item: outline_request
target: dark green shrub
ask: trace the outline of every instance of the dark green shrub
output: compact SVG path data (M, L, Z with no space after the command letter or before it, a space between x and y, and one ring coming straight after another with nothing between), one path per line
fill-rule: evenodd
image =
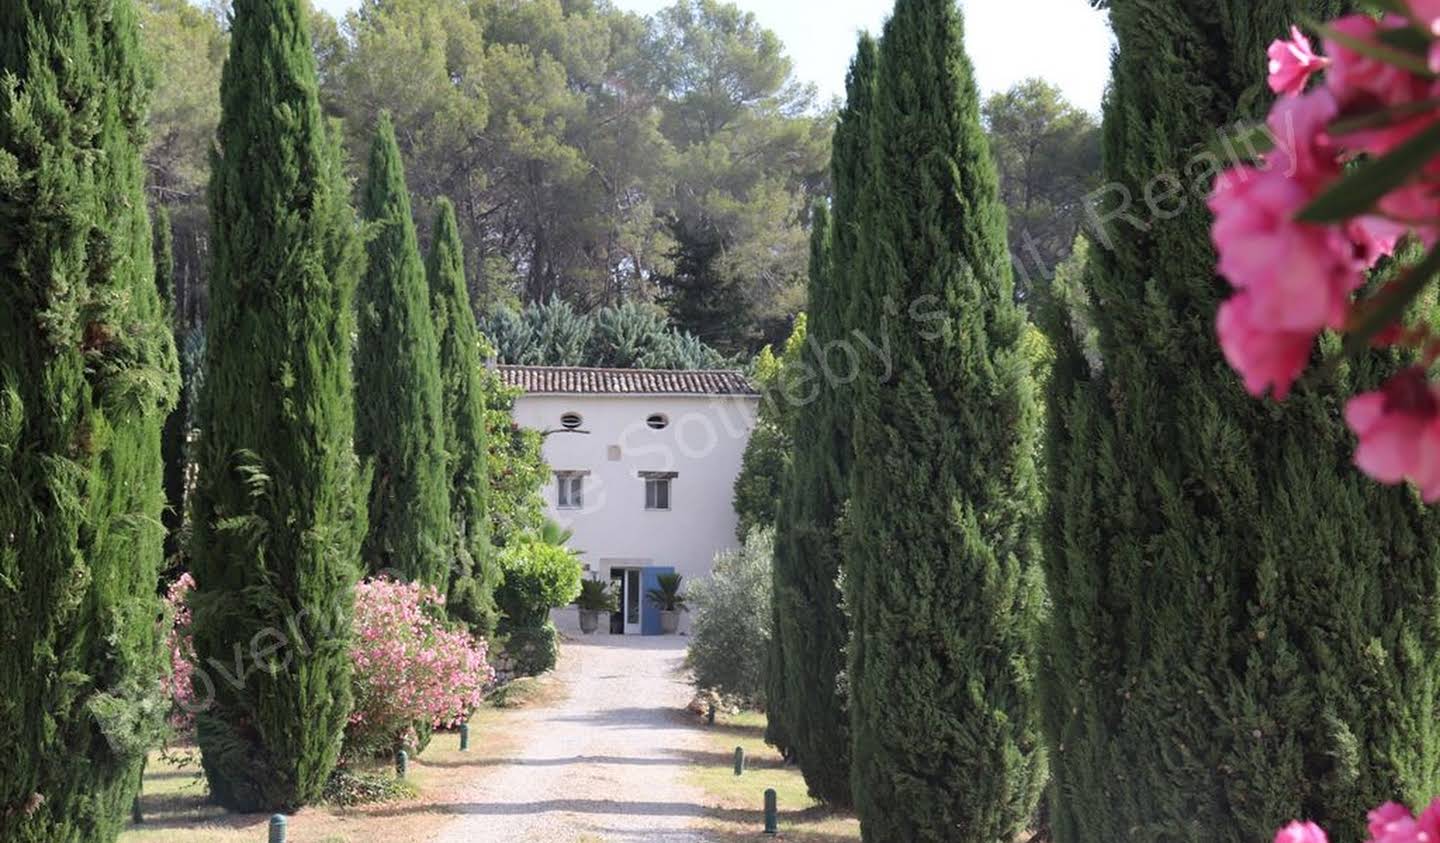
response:
M496 594L497 602L504 614L502 631L538 627L548 623L550 609L567 606L580 594L583 567L573 552L564 547L529 538L519 541L500 551L499 560L504 579Z

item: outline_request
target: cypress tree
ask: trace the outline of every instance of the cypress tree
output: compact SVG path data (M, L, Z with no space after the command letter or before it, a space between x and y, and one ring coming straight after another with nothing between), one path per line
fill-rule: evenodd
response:
M826 361L817 357L840 338L839 302L832 252L832 226L828 206L816 206L813 217L809 289L809 337L802 359L813 391L798 396L802 402L794 411L793 455L786 471L778 512L772 600L776 607L773 637L779 643L782 689L777 714L783 721L811 794L831 804L850 804L848 716L837 684L844 669L844 646L849 635L837 582L840 562L837 522L848 488L837 459L850 448L833 416L851 408L836 402L837 380L827 377Z
M371 572L390 572L407 580L447 588L453 543L442 421L442 389L439 352L424 265L421 258L399 151L390 117L382 113L371 149L368 180L363 193L363 214L372 231L368 247L369 262L359 293L359 343L355 368L357 392L356 451L372 472L369 502L369 528L362 554Z
M1053 606L1044 676L1046 730L1053 747L1052 826L1061 843L1112 843L1117 840L1268 841L1278 826L1296 816L1321 821L1337 840L1365 840L1365 811L1388 799L1423 803L1440 790L1440 747L1434 727L1440 696L1440 512L1422 506L1412 491L1380 487L1351 466L1354 443L1342 420L1342 397L1377 385L1396 361L1373 353L1280 404L1251 399L1223 361L1213 330L1214 313L1228 286L1215 276L1205 196L1221 163L1211 151L1218 128L1262 116L1267 104L1265 47L1298 19L1335 17L1346 4L1321 0L1113 0L1110 15L1119 46L1105 119L1105 177L1111 184L1084 279L1103 361L1092 365L1067 337L1055 378L1046 563ZM1167 196L1160 213L1120 203L1124 196Z
M811 330L804 361L816 390L814 400L796 410L795 428L811 434L793 437L795 451L778 523L775 594L788 597L783 608L777 600L774 639L784 652L774 662L788 683L778 694L787 711L770 711L770 717L782 720L812 795L832 804L851 805L849 716L844 691L849 624L839 590L842 519L849 493L849 473L852 455L850 385L856 364L848 352L856 351L849 291L864 280L858 246L860 202L870 175L870 122L877 57L874 39L863 34L847 79L847 102L840 115L832 146L833 216L824 208L817 210L812 246L809 298Z
M155 584L162 553L160 431L177 391L176 357L164 308L155 286L140 147L147 102L134 6L128 0L10 0L0 5L0 584L0 753L7 767L0 779L0 839L22 843L114 840L137 791L143 757L161 727L154 680L160 666Z
M872 175L860 227L866 288L851 305L869 317L866 370L856 384L852 493L847 528L847 603L854 611L850 671L854 796L866 839L993 842L1012 839L1030 820L1045 773L1032 687L1031 641L1040 604L1038 545L1033 535L1039 506L1035 462L1039 409L1022 343L1026 322L1014 299L996 172L981 125L977 89L964 47L962 17L952 0L899 0L880 45L871 134Z
M229 56L222 78L222 110L210 189L214 257L200 415L205 423L197 454L199 481L194 493L191 569L197 584L191 598L195 647L200 666L194 681L196 696L211 704L196 717L202 763L213 799L234 811L290 811L317 799L337 759L351 703L348 639L365 517L362 486L352 444L355 403L351 378L354 292L364 258L342 168L338 130L327 129L321 112L305 7L301 0L234 0Z
M439 340L439 357L443 391L443 426L452 527L457 544L449 584L447 608L480 635L492 635L497 620L493 594L500 575L491 550L487 502L489 486L485 399L481 378L480 337L468 292L463 262L463 247L454 208L448 198L437 201L434 236L427 267L434 323Z
M180 549L180 535L184 519L184 494L186 458L186 419L188 415L186 388L182 379L179 404L165 419L162 435L163 484L166 504L161 520L165 528L164 559L168 566ZM155 281L178 349L182 344L175 313L175 268L172 230L169 212L164 205L156 205L153 223L153 256L155 268Z

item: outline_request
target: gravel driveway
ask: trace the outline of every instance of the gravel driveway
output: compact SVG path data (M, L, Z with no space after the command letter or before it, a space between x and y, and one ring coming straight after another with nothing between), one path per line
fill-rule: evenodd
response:
M522 750L505 765L484 776L451 810L460 816L437 836L442 843L471 843L475 841L541 841L559 843L586 841L704 841L704 835L690 830L704 813L699 793L682 782L686 760L680 752L701 748L704 736L676 716L692 697L681 671L687 638L599 636L571 640L563 648L559 676L570 696L554 706L522 712L511 724L529 733Z

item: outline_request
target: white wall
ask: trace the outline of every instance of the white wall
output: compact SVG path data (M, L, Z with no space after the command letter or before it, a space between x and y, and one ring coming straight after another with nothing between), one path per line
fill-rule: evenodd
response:
M561 430L561 415L572 412L582 415L581 433L551 433L545 440L544 456L552 471L586 471L583 510L557 509L557 485L553 475L544 490L549 518L575 532L570 544L590 568L589 576L607 580L612 562L672 567L691 583L709 575L716 552L736 546L737 517L733 508L733 488L756 416L758 399L702 396L520 396L513 412L518 424L543 431ZM675 472L670 511L645 510L645 484L639 472ZM579 629L575 607L556 610L555 621L564 631ZM646 419L657 412L668 416L669 426L663 430L651 430ZM689 617L682 617L682 632L688 630Z

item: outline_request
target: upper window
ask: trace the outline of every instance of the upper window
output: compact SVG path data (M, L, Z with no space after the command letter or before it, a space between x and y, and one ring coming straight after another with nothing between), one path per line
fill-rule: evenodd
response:
M569 430L576 430L580 428L583 423L583 418L579 413L573 412L567 412L561 416L561 424L564 429Z
M657 413L648 417L646 422L649 428L656 430L662 430L669 426L669 418L664 414Z
M645 509L652 511L669 511L671 507L671 495L672 479L668 477L651 477L645 479Z
M584 476L576 473L557 473L557 509L583 509Z

